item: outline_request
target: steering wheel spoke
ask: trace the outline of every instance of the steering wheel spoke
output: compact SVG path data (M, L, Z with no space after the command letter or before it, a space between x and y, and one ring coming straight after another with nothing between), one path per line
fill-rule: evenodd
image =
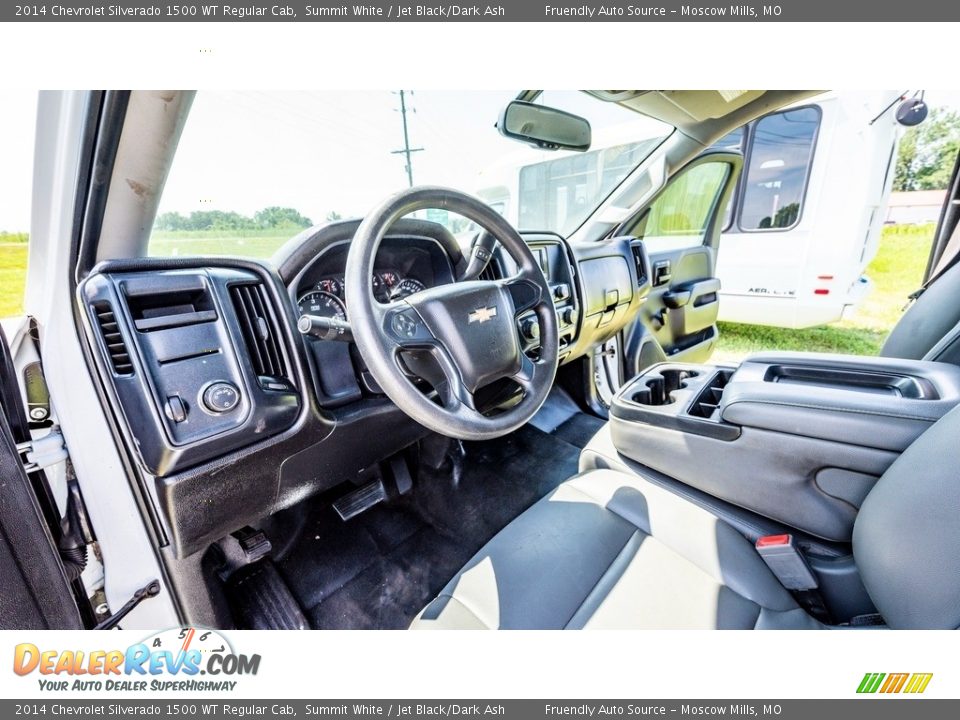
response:
M468 415L479 416L474 395L463 383L455 366L445 351L439 347L434 355L442 371L443 379L436 384L435 388L445 409L458 415Z
M385 305L378 305L374 312L377 316L377 323L381 329L382 336L397 349L402 350L418 349L431 346L439 342L415 308L405 301L401 300Z
M515 382L527 393L533 392L536 387L538 371L538 364L528 356L522 353L521 360L521 365L520 369L511 379Z
M529 277L527 272L522 272L518 275L496 282L509 293L514 307L514 315L518 316L542 303L544 298L542 289L536 281Z

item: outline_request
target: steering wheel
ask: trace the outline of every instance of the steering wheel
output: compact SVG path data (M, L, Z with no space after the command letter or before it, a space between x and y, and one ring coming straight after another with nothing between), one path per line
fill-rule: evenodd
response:
M548 283L528 246L514 228L487 204L466 194L445 188L428 186L408 189L386 199L363 220L350 244L345 273L345 296L355 343L372 376L387 395L405 413L426 428L449 437L473 440L489 439L507 434L529 421L545 400L555 378L558 361L558 323ZM519 270L513 277L494 281L475 280L448 284L418 292L385 305L375 299L370 282L379 245L391 225L401 217L426 208L445 209L469 219L494 236L517 263ZM483 414L476 403L475 392L504 377L514 380L524 392L521 400L502 412ZM540 357L535 362L523 352L516 317L529 310L535 311L540 327ZM413 382L416 377L427 381L436 391L436 400L423 393Z

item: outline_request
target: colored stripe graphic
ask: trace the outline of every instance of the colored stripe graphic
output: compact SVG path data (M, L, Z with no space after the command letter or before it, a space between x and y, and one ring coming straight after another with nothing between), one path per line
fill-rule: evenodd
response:
M880 689L880 693L896 693L900 692L909 677L909 673L890 673Z
M874 693L889 694L905 693L914 694L923 693L933 677L933 673L868 673L864 675L856 691L859 694L870 694Z
M923 693L932 678L933 674L931 673L915 673L912 676L904 691L906 693Z
M885 676L885 673L866 673L859 686L856 692L859 693L872 693L876 692Z

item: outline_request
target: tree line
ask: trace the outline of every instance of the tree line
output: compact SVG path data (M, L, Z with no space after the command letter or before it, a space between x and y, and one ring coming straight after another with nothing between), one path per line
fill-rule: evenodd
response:
M960 146L960 114L952 110L933 109L925 122L906 131L901 139L893 187L895 191L938 190L947 189Z
M286 229L303 229L313 225L312 220L293 208L273 206L255 212L252 217L235 212L214 210L204 211L194 211L186 215L176 212L166 212L158 215L154 224L154 229L162 231L203 231L207 230L228 231ZM329 215L339 217L335 212Z

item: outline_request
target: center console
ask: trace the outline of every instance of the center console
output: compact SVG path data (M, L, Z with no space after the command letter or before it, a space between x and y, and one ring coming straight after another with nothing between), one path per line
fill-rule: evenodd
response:
M611 407L610 434L617 453L711 495L829 541L849 542L858 508L878 478L913 440L960 402L960 367L946 364L896 359L795 353L774 353L749 356L740 366L660 364L645 371L622 388Z

